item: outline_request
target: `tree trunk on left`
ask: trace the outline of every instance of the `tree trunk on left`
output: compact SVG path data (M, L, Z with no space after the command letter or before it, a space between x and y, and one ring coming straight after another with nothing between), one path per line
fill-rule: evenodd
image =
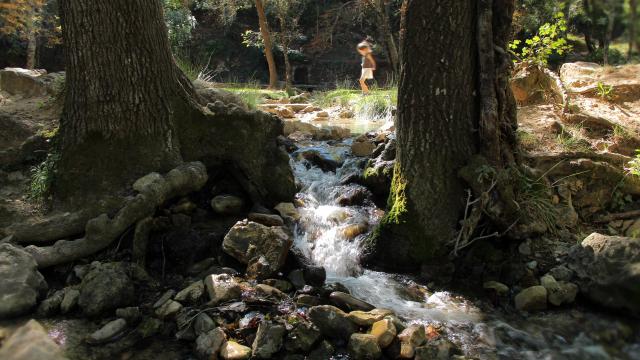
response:
M265 56L268 64L269 72L269 86L272 90L277 88L278 78L277 70L275 60L273 53L273 48L270 31L268 25L263 3L262 0L255 0L255 4L259 20L259 24L262 38L263 38Z
M27 35L27 52L26 69L34 69L36 66L37 35L37 30L35 26L34 18L36 17L38 10L33 6L31 6L30 13L28 17L26 25Z
M226 107L209 111L203 108L191 83L175 64L170 49L160 0L59 0L66 60L66 87L64 108L61 118L58 145L60 154L53 189L55 199L62 205L77 207L110 197L118 198L132 181L151 172L165 172L186 161L201 160L208 166L228 166L244 181L248 193L266 203L285 200L295 191L286 155L277 147L276 137L283 131L280 122L263 114L236 112L232 117ZM275 173L279 176L265 177L263 173Z

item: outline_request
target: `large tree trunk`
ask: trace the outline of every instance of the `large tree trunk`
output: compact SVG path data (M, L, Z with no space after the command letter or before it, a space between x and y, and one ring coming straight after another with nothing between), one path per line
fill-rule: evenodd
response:
M150 172L165 172L186 161L202 160L208 166L227 166L245 183L247 192L258 201L272 202L289 198L294 192L293 182L285 155L277 148L276 137L281 133L282 123L261 113L245 113L225 108L205 109L198 102L199 98L192 85L175 64L171 54L160 2L156 0L61 0L60 5L66 60L66 98L61 120L59 141L60 155L54 187L56 199L65 205L87 205L93 198L102 200L111 195L118 197L133 180ZM282 176L279 180L262 178L262 173L273 168Z
M26 69L34 69L36 66L37 34L36 25L34 19L37 15L38 9L36 9L35 5L30 5L30 13L26 20L27 44Z
M260 29L264 44L264 48L265 56L267 60L269 71L269 87L273 89L277 88L278 77L276 65L275 60L273 53L271 37L262 0L255 0L255 5L257 10L259 21Z
M370 240L370 262L380 266L404 270L413 269L448 252L446 244L454 238L465 207L465 183L457 174L475 154L482 154L492 166L502 167L515 160L515 104L509 92L506 77L509 61L504 50L509 33L514 5L512 0L479 0L478 4L466 1L441 1L407 0L402 28L401 69L397 125L398 154L387 214Z

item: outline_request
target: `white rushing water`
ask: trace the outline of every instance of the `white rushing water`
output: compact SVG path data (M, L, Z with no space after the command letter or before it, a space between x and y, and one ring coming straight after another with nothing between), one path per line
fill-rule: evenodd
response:
M300 160L291 160L295 175L302 188L297 197L303 205L300 209L301 219L296 230L295 246L305 253L315 264L325 266L328 282L338 282L346 286L353 295L380 308L390 309L409 323L431 324L446 329L449 339L459 345L466 355L486 359L611 359L604 349L573 327L578 336L570 341L562 335L550 333L559 327L576 320L562 318L556 323L547 323L524 331L502 318L501 314L485 314L470 301L461 296L445 291L431 292L404 276L363 269L360 263L361 247L365 234L351 239L343 231L350 226L364 224L371 230L380 219L382 212L372 204L361 206L338 206L336 199L352 185L340 185L340 179L357 165L356 159L350 158L348 144L328 145L327 143L308 143L309 147L322 148L337 158L346 160L344 165L335 172L325 172ZM639 359L630 355L629 359Z

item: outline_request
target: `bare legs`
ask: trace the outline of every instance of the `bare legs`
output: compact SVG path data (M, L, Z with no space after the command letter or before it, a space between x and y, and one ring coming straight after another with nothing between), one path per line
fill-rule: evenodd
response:
M359 81L362 91L364 95L368 95L370 90L369 89L368 85L366 83L366 79L362 78L360 78Z

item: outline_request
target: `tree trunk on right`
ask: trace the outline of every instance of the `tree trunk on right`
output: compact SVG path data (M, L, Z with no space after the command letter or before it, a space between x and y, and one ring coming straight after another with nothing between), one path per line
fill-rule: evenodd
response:
M268 64L269 72L269 87L273 89L277 88L278 78L277 70L275 60L273 53L271 37L262 0L255 0L256 9L258 14L259 22L260 29L264 44L264 50L266 59Z
M369 240L369 264L401 270L411 270L433 259L440 258L448 252L446 244L454 238L465 207L465 183L457 174L475 154L482 154L492 166L501 167L515 160L515 103L509 93L506 78L510 62L504 49L509 35L514 4L512 0L442 1L407 0L402 27L401 70L396 128L398 147L397 161L388 204L388 213Z
M637 0L629 0L630 12L629 35L629 41L628 58L632 58L633 52L638 50L637 37L636 31L637 11Z

